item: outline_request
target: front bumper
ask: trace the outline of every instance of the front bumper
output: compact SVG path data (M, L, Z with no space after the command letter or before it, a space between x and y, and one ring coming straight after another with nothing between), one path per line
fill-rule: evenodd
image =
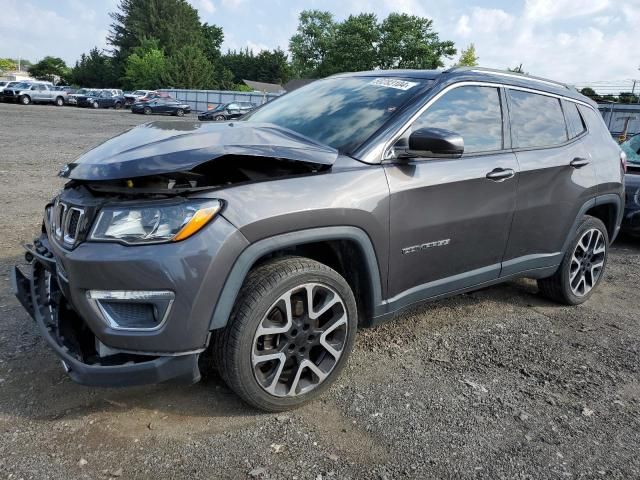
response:
M39 287L46 272L55 275L55 260L40 255L33 260L31 277L26 277L18 267L14 267L11 278L13 288L16 296L35 321L44 339L58 356L71 379L78 383L89 386L115 387L159 383L169 381L181 384L191 384L200 381L198 362L199 354L176 356L143 357L121 356L120 364L110 361L103 363L96 357L90 361L81 347L74 348L78 343L78 338L65 338L62 327L63 323L70 321L69 316L73 314L67 309L62 307L63 298L55 299L45 298L42 291Z
M162 382L170 380L191 384L199 379L198 356L207 346L210 333L209 327L218 296L235 259L248 243L242 234L221 216L196 235L182 242L131 247L112 243L83 242L72 250L62 248L52 237L46 215L44 233L31 245L26 246L30 272L23 273L17 266L11 274L16 296L36 322L44 338L63 362L72 379L85 385L108 386L122 386ZM89 295L89 291L146 291L173 291L175 300L164 322L153 330L117 329L96 308ZM48 291L43 293L45 278Z

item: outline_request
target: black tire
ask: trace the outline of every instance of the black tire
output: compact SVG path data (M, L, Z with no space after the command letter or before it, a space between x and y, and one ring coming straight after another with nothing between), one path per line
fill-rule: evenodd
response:
M353 292L344 278L328 266L307 258L299 257L287 257L268 262L250 271L239 293L228 323L224 329L215 332L212 347L216 366L223 380L240 398L250 405L265 411L276 412L295 408L321 395L340 374L352 349L357 328L357 307ZM339 303L337 316L342 317L341 311L347 314L347 321L341 333L341 352L337 360L323 351L317 365L327 360L334 361L323 381L317 377L317 384L308 391L290 396L284 396L269 393L256 377L252 360L254 348L261 341L256 329L264 324L266 316L276 308L276 302L289 292L310 284L329 290L338 295ZM308 330L309 324L300 327L296 338L300 345L313 340L310 334L318 331L323 314L316 320L311 321L305 312L297 314L293 321L318 322ZM281 348L280 338L293 343L291 335L296 335L296 324L292 324L292 330L277 336L275 351L290 352L291 344ZM305 370L294 359L294 370L299 374ZM284 366L277 375L276 381L283 378ZM311 352L314 347L309 347L308 357L312 359ZM289 393L295 389L284 384L282 388L290 388ZM309 368L307 374L314 378ZM327 320L324 328L332 322ZM302 354L294 351L293 356ZM293 376L291 371L289 379Z
M152 109L151 108L147 106L148 107L144 107L143 112L146 115L150 115L152 113Z
M54 102L56 106L60 107L64 105L64 101L63 97L57 97Z
M114 106L114 109L118 110L122 108L122 104L120 102L116 102Z
M181 117L185 116L184 115L184 110L182 109L177 109L176 114L176 116Z
M24 95L19 98L19 102L23 105L28 105L31 103L31 99L28 95Z
M99 108L99 106L98 102L93 102L92 104L92 108L97 109Z
M578 305L584 303L592 294L601 281L604 275L608 258L609 242L608 232L605 225L600 219L587 215L582 220L579 225L573 238L566 251L560 266L554 275L537 281L540 292L543 296L562 304L569 305ZM602 267L599 269L596 280L587 292L581 295L577 295L572 288L571 281L572 268L576 272L574 257L574 252L578 255L582 252L582 248L578 248L578 244L586 233L595 229L600 232L604 241L604 252L602 255ZM591 259L587 256L585 268L591 265ZM582 263L578 263L578 269L582 267Z
M214 117L214 120L217 121L224 121L226 120L225 116L221 115L218 115Z

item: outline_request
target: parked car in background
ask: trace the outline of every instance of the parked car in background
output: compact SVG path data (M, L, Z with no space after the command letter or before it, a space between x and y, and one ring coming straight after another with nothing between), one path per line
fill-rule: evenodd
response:
M140 99L153 92L152 90L136 90L132 92L127 94L124 94L125 102L125 107L129 107L134 103Z
M63 106L68 92L55 90L51 83L45 82L35 82L30 84L18 85L4 91L5 98L10 97L12 100L24 105L28 105L32 103L52 103L58 106Z
M164 114L182 116L186 113L190 113L191 109L190 105L178 101L170 97L161 97L159 98L155 98L147 101L134 103L131 107L132 113L139 113L148 115L153 114Z
M72 105L77 105L78 101L78 98L82 96L86 96L90 94L90 92L97 91L100 89L86 88L81 88L79 89L78 89L73 93L68 94L67 100L67 104Z
M6 86L2 92L2 100L5 102L17 102L19 95L20 91L26 90L31 86L32 82L30 81L20 81L18 82L11 82Z
M2 92L9 82L10 81L0 81L0 92Z
M199 113L197 118L202 121L224 121L238 118L255 109L256 105L250 102L233 102L219 105L213 109L208 111Z
M101 90L97 96L92 97L92 103L90 106L94 108L109 108L120 109L124 107L125 101L124 97L120 92L122 91L118 90L107 89L108 90Z
M94 100L101 94L101 90L92 90L87 92L83 95L76 97L78 107L89 108L99 108L94 106Z
M564 84L522 75L482 69L455 68L447 71L425 70L372 71L338 75L315 82L272 101L235 122L148 122L110 139L63 168L59 176L69 180L62 191L46 205L39 237L26 247L27 272L14 268L11 285L73 380L90 385L123 386L172 380L190 384L201 380L200 368L215 368L226 384L250 405L270 412L295 408L321 395L341 375L359 328L386 322L419 302L434 300L522 277L537 279L541 294L564 305L578 305L587 301L603 280L611 243L619 231L624 206L623 153L612 139L594 102Z
M640 134L636 134L623 143L621 147L626 156L627 164L627 171L625 177L626 200L624 217L621 229L625 232L635 236L640 236Z

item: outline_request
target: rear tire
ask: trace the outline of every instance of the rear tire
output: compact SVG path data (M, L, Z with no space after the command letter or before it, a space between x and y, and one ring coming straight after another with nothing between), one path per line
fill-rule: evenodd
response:
M120 102L116 102L114 106L114 109L119 110L122 108L122 104Z
M184 115L184 110L182 109L178 109L176 112L176 116L181 117L185 116Z
M355 339L358 315L355 298L346 280L328 266L304 257L287 257L268 262L251 271L239 293L227 326L214 334L213 353L218 371L225 382L243 401L259 409L274 412L295 408L321 395L339 375L347 360Z
M555 274L550 277L538 280L538 286L541 294L550 299L566 305L578 305L584 303L592 294L603 278L608 257L609 239L607 230L603 222L597 218L590 216L584 216L565 254L562 262Z
M225 121L226 119L225 117L221 115L218 115L214 117L214 120L217 121Z
M152 109L149 107L144 107L143 112L146 115L150 115L152 113Z

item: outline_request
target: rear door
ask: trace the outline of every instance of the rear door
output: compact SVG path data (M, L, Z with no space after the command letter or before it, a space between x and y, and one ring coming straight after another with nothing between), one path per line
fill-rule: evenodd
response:
M504 96L498 87L468 85L454 88L435 101L415 122L397 143L407 142L410 131L427 127L443 128L460 134L464 138L465 152L461 158L424 158L396 162L385 166L391 194L389 289L392 300L398 300L398 307L425 298L447 293L498 278L515 205L518 168L515 156L510 150L510 140L506 133Z
M517 204L503 267L503 275L509 275L520 271L553 266L560 263L564 244L581 207L596 195L595 176L592 161L583 144L587 129L575 102L560 99L550 94L514 89L508 89L512 137L520 168L520 173Z

